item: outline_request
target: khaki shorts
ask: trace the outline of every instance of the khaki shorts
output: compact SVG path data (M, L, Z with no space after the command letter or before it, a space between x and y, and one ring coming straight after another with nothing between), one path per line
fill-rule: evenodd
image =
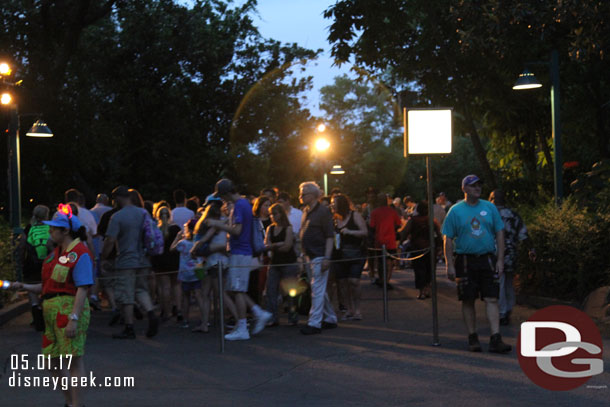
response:
M232 254L229 258L229 269L225 286L226 291L241 292L247 292L248 290L250 271L255 268L253 256L247 255Z
M120 269L115 271L114 286L116 302L120 305L127 305L134 304L136 295L144 292L148 293L148 277L150 273L150 268L139 268L137 269Z

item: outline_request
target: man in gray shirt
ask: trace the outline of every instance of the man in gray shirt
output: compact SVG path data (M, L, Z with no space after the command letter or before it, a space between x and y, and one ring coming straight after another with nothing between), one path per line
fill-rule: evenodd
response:
M121 308L126 328L120 333L112 336L117 339L134 339L133 319L134 315L133 307L137 296L139 303L147 313L149 322L146 336L151 337L155 336L158 330L158 320L154 312L154 308L148 290L148 275L150 271L151 264L145 253L142 238L142 227L145 215L145 210L134 206L131 202L127 188L121 185L113 190L112 194L121 209L111 216L101 257L105 262L116 243L118 247L118 255L114 266L115 270L115 292L116 300Z
M307 206L303 213L300 234L302 251L308 264L308 274L311 282L312 298L312 303L309 315L308 324L301 328L301 333L308 335L321 333L321 328L329 329L337 327L337 318L326 290L329 272L330 258L333 247L334 229L330 210L318 202L321 192L317 184L313 182L305 182L300 185L300 193L299 197L302 203Z

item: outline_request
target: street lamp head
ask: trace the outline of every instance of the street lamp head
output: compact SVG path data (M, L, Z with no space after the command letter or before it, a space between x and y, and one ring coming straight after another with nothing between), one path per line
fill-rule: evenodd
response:
M315 145L316 150L320 151L318 152L323 152L327 150L330 146L330 142L324 138L320 138L316 140Z
M521 90L539 88L542 86L533 73L526 69L519 75L519 77L513 87L513 90Z
M45 122L39 119L32 126L28 131L25 136L34 137L47 137L45 138L53 137L53 134L51 130L50 130Z
M322 123L320 124L316 127L317 131L321 133L325 131L326 129L326 128L325 124Z
M333 165L333 167L330 172L330 174L335 175L341 175L345 174L345 170L343 169L342 169L341 165Z
M1 63L0 64L0 75L3 76L9 76L11 73L11 69L9 65L7 63L3 62Z
M12 97L10 93L2 93L1 97L0 98L0 103L3 105L9 105L12 101Z

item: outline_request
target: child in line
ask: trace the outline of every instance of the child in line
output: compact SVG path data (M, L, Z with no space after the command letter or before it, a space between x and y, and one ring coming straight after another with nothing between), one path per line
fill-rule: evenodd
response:
M193 233L194 225L191 221L185 224L184 231L179 232L169 250L180 252L180 262L178 275L178 279L181 283L182 289L182 313L184 319L181 325L182 328L189 328L188 318L189 316L189 308L191 295L195 295L194 296L201 312L201 324L193 329L192 332L208 333L207 320L207 314L209 311L209 305L206 313L202 290L202 282L195 273L195 269L198 263L201 263L202 258L192 258L190 252L193 246Z
M218 282L218 273L222 266L224 277L228 269L227 244L227 233L212 227L208 227L204 222L208 219L222 219L222 202L219 200L212 200L206 206L204 213L197 223L195 230L195 235L199 237L191 251L191 257L193 257L193 253L199 253L205 250L207 275L202 281L202 288L205 314L202 320L207 324L209 318L210 300L210 294L212 290L216 299L219 295ZM224 303L226 307L236 320L237 318L237 312L233 301L229 295L223 289L223 295Z

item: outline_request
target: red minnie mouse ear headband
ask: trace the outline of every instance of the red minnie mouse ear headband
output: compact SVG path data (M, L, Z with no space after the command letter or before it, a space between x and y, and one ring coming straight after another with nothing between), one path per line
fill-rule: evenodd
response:
M77 231L81 227L81 223L78 217L72 213L72 208L67 204L59 204L57 211L51 221L43 221L43 223L50 226L59 227L65 228L73 231Z

